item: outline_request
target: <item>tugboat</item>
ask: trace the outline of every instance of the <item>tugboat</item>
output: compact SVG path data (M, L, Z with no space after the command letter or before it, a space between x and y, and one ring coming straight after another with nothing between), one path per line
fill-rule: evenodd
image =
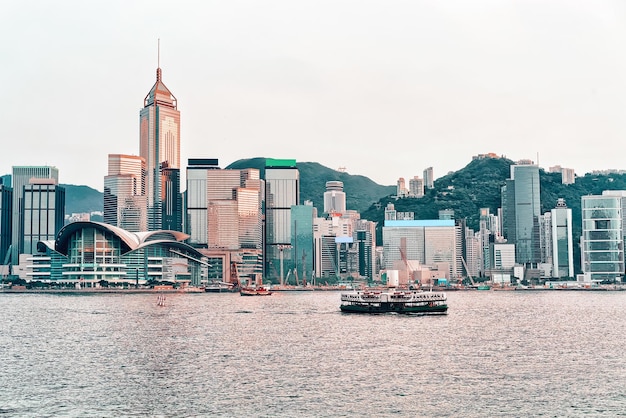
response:
M240 296L268 296L272 294L271 290L268 288L263 286L262 281L262 277L260 274L256 274L254 279L254 283L250 283L250 279L246 285L241 287L240 292Z
M242 287L240 290L240 295L243 296L267 296L272 294L272 292L268 289L262 286L256 287L258 286L245 286L247 287Z

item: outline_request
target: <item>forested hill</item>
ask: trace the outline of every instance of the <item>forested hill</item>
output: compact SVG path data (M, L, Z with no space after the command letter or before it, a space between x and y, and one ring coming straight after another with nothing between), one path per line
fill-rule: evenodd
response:
M432 190L427 189L423 198L411 198L395 199L392 195L381 199L378 203L362 213L362 218L378 222L379 226L383 223L385 205L390 202L394 204L397 211L414 212L416 219L438 219L439 210L454 209L456 219L466 219L469 227L477 231L479 226L480 208L489 208L494 215L501 204L501 188L510 176L510 167L514 162L505 158L486 158L473 160L462 169L437 179ZM626 174L612 174L608 175L592 174L576 177L575 184L563 185L560 173L549 173L540 168L541 214L554 209L558 198L564 198L567 206L572 209L573 223L573 235L575 243L581 233L581 197L587 195L599 195L606 190L626 190Z
M473 160L463 168L437 179L432 190L427 189L424 197L419 199L407 198L395 200L396 187L379 185L366 177L337 171L314 162L298 162L297 166L300 171L301 187L301 201L311 200L321 213L323 209L323 196L326 181L338 180L343 182L347 198L347 208L360 212L362 218L378 222L379 227L383 225L385 205L392 201L398 211L414 212L416 219L437 219L440 209L454 209L456 218L465 218L469 227L478 230L479 210L484 207L489 208L494 215L501 204L500 188L510 176L510 165L515 162L504 158L487 158ZM576 178L575 184L562 185L560 173L549 173L540 169L541 207L542 214L554 208L558 198L564 198L573 215L573 233L575 242L580 235L581 225L581 197L585 195L599 195L606 190L626 190L626 174L595 175L589 174ZM66 191L66 214L99 211L103 210L102 193L90 187L62 184ZM263 176L266 158L240 159L226 168L258 168Z
M331 169L315 162L296 162L300 177L300 197L301 203L309 199L317 209L320 216L323 211L323 195L326 189L326 182L335 180L343 182L347 209L363 212L380 199L395 193L397 187L379 185L367 177L359 175L353 175ZM235 169L252 168L260 169L263 178L266 158L254 158L235 161L227 167Z

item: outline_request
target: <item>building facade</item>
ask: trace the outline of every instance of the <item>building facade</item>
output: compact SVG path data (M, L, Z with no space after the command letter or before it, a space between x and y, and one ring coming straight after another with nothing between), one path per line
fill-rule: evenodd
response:
M315 215L315 208L309 203L304 205L295 205L291 207L291 228L292 232L291 245L292 262L293 267L292 271L296 284L308 284L314 282L314 269L315 257L314 246L313 223Z
M139 156L119 154L108 154L108 174L104 179L104 210L103 219L105 223L133 232L147 231L147 203L145 193L145 159Z
M55 180L51 179L33 179L30 184L23 186L22 203L22 209L20 213L20 224L22 232L19 242L19 254L37 254L37 243L40 241L53 240L64 225L65 205L65 189L57 185Z
M346 194L343 190L343 182L339 181L326 181L326 190L324 193L324 213L344 213L346 210Z
M265 169L265 277L272 278L279 278L282 282L286 271L294 268L291 262L294 258L291 252L291 206L299 205L300 195L300 186L299 173L295 160L287 160L267 159Z
M572 210L566 206L565 199L558 199L557 203L555 208L551 210L552 244L552 249L553 277L560 278L574 278L573 251L572 220Z
M186 232L190 235L189 244L197 248L210 259L210 278L234 282L240 279L247 280L262 272L263 237L262 233L263 183L257 169L220 169L217 159L190 159L187 167L186 216Z
M539 166L530 163L511 165L511 178L507 180L502 192L503 224L505 237L509 243L515 244L517 262L526 265L535 265L541 261L539 233L540 199Z
M12 170L12 186L13 190L12 217L11 264L15 266L19 264L19 253L20 243L23 238L23 230L21 222L21 209L23 206L22 198L23 198L24 187L31 183L32 179L49 179L53 180L55 184L58 184L59 178L59 173L57 167L47 166L14 166Z
M424 195L424 180L418 177L419 176L414 176L413 178L409 180L409 197L418 198L423 197Z
M613 195L603 195L601 196L583 196L581 204L582 214L581 261L581 270L593 281L612 281L624 275L624 235L622 207L622 197Z
M157 68L155 83L144 100L144 107L140 112L140 156L144 158L146 166L145 186L147 205L147 221L149 230L160 230L162 226L162 220L163 202L168 199L165 195L167 189L163 187L161 169L165 167L172 169L180 169L180 113L177 109L177 100L163 82L161 68Z
M12 213L13 189L8 185L0 184L0 265L9 265L11 255L9 250L11 245L12 235L12 226L11 217ZM4 273L8 274L8 270Z
M449 277L459 277L458 264L461 255L457 253L458 249L457 240L457 228L453 220L398 220L394 221L385 221L383 228L383 249L386 269L393 269L410 259L437 270L439 264L447 264Z
M179 231L158 231L133 233L108 224L95 222L73 222L62 228L55 239L39 242L37 254L29 260L32 279L54 284L72 285L77 287L138 286L162 284L199 286L206 282L207 268L208 264L201 253L183 242L189 237Z
M433 167L428 167L423 171L424 187L430 189L434 188L434 172Z

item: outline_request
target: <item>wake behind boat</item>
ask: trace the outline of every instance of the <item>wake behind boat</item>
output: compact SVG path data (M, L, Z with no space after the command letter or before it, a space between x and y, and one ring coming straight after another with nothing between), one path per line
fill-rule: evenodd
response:
M341 294L341 304L340 308L342 312L357 313L389 313L391 312L405 314L446 314L448 309L446 293L440 292L431 292L408 290L398 290L393 288L386 290L363 290L345 293Z

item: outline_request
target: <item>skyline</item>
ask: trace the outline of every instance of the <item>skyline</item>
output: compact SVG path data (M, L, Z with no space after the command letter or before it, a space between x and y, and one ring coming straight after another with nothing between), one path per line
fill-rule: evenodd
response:
M626 56L621 52L626 42L626 5L616 1L547 3L514 1L436 2L316 2L315 7L278 0L260 4L250 1L198 4L192 2L168 3L112 1L106 7L72 0L53 5L42 1L9 3L0 19L0 33L10 40L0 47L5 60L0 70L5 89L1 106L5 147L10 149L0 163L0 174L10 174L12 166L49 165L58 167L60 183L86 185L102 191L109 153L139 155L139 110L156 77L158 38L163 81L177 98L181 117L181 175L189 158L219 158L221 168L239 159L261 157L313 161L334 169L344 166L349 174L367 176L379 184L394 185L399 177L409 178L432 166L436 178L464 167L474 155L492 152L514 160L531 159L545 169L555 165L574 169L579 176L593 170L622 169L621 156L626 150L626 126L621 122L626 108ZM610 152L593 152L602 143L611 144Z

